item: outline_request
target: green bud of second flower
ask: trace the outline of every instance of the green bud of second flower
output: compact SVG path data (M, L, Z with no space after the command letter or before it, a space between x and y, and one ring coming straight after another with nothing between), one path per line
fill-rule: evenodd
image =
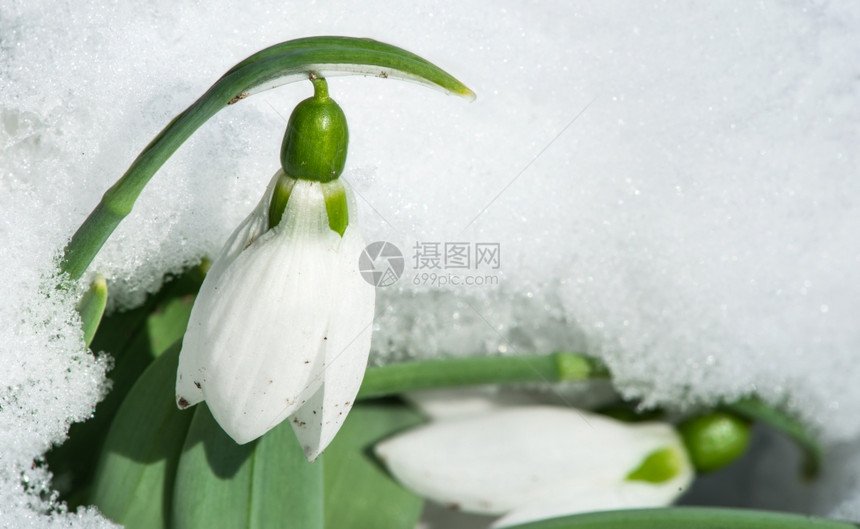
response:
M345 116L339 105L329 97L326 80L319 78L312 78L315 91L314 96L299 103L291 114L281 148L281 162L284 172L294 178L322 182L328 182L339 177L344 168L348 145L348 130Z
M740 458L747 450L750 440L750 423L746 419L724 411L718 411L692 418L679 425L679 429L694 465L699 472L710 472L721 468Z

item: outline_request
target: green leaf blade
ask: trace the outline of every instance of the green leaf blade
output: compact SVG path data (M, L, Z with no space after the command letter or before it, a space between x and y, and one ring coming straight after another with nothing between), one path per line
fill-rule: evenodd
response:
M276 44L257 53L230 69L224 77L263 61L273 59L278 60L286 54L310 53L306 56L307 70L296 72L284 67L279 73L271 72L270 77L246 88L251 93L257 93L256 87L270 83L280 75L284 76L286 82L307 78L309 70L325 77L341 75L361 75L408 80L458 96L474 99L475 93L452 76L425 59L404 49L371 39L336 36L321 36L293 40ZM266 86L270 89L283 83L277 83Z
M171 528L176 529L195 529L203 527L229 527L233 529L263 529L290 526L312 529L323 529L322 498L322 465L307 462L287 420L256 441L238 446L219 426L204 403L197 405L178 467L174 492Z
M676 508L636 509L588 513L539 521L510 527L509 529L857 529L857 525L845 522L810 516L756 510L688 507Z
M61 445L54 448L46 454L46 459L57 480L57 489L71 509L80 505L87 498L80 492L90 488L99 456L112 421L127 395L141 375L159 354L182 338L191 308L191 301L203 278L203 269L197 266L176 277L169 278L161 291L149 297L141 307L104 316L91 345L92 350L110 354L114 360L114 367L108 374L113 387L106 397L98 403L92 418L71 425L68 439ZM174 391L170 387L168 395Z
M372 454L372 448L377 442L398 432L422 423L424 419L419 413L394 400L377 401L359 403L352 410L338 434L324 453L325 471L325 528L332 529L355 527L382 529L414 528L420 517L424 501L421 497L405 489L395 482L378 463Z
M107 517L132 529L156 529L166 527L166 514L169 507L175 470L191 417L177 409L173 397L179 349L178 343L164 354L145 371L123 402L109 431L95 475L91 500Z
M146 321L146 333L148 338L150 353L153 358L157 358L175 342L182 339L188 324L193 304L193 296L185 296L169 300L152 313Z

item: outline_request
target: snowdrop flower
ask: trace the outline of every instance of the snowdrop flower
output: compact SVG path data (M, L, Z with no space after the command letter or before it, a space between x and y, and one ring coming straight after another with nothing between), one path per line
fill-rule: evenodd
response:
M530 406L497 410L477 417L431 423L378 444L375 451L397 480L410 489L434 501L468 512L503 516L492 527L504 527L541 519L591 511L663 506L675 500L691 483L694 472L681 438L670 425L661 423L630 424L575 409L549 406Z
M180 355L176 387L177 404L182 409L205 400L217 422L239 445L252 441L288 418L309 460L315 459L334 437L350 409L362 381L370 346L375 297L374 288L359 275L358 258L365 245L356 225L356 204L348 185L337 178L345 161L347 133L342 111L328 96L323 80L315 80L316 96L301 103L292 114L282 149L282 167L273 178L259 204L231 235L206 277L194 305Z

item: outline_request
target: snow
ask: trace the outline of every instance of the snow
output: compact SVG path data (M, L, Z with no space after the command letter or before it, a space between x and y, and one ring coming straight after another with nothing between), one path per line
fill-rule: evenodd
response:
M59 249L149 139L234 63L274 42L316 34L367 36L407 48L447 69L479 94L474 104L406 83L358 78L332 78L329 89L348 115L352 139L346 173L358 193L365 239L392 241L404 251L408 271L396 286L380 289L374 337L374 362L446 355L577 350L604 356L625 394L683 407L756 392L799 413L836 449L829 483L842 499L808 506L860 519L860 490L846 469L859 467L860 391L857 387L860 295L860 149L860 8L844 3L787 1L738 2L445 2L289 3L279 2L181 4L160 0L133 7L116 2L10 0L0 7L0 262L5 275L0 336L0 526L105 527L94 513L66 514L45 495L47 471L32 461L64 436L69 422L87 417L103 390L105 360L85 351L73 312L76 291L55 291L51 279ZM275 167L286 115L312 90L305 82L257 95L223 111L199 131L159 172L92 267L108 277L114 307L131 307L159 285L163 275L216 253L227 234L249 212ZM500 268L479 272L498 279L493 286L414 285L424 270L410 268L416 242L499 243Z

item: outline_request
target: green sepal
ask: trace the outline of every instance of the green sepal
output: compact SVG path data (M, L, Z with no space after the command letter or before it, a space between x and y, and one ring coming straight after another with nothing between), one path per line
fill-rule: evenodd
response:
M103 316L107 301L107 287L105 278L99 273L95 278L89 289L83 295L77 306L77 310L81 318L85 345L89 347L98 328Z
M717 411L686 420L678 426L678 430L682 437L693 464L698 472L710 472L722 468L740 458L746 451L749 445L751 434L751 424L749 420L727 411Z
M557 364L558 378L559 381L577 381L592 378L609 378L610 374L608 369L599 358L559 351L552 354Z
M654 451L647 456L640 465L625 478L630 481L643 481L651 483L661 483L670 480L679 474L683 468L683 459L676 449L670 447L666 447Z
M344 233L349 223L349 203L344 185L338 180L334 180L322 184L322 190L324 195L326 208L330 229L342 236Z
M327 215L330 229L342 236L349 223L349 202L345 187L339 179L328 182L322 183L321 187L324 197ZM293 188L297 180L282 172L276 183L270 203L268 215L270 229L279 224L282 219Z
M355 405L337 435L324 453L325 472L325 528L332 529L349 527L383 529L398 529L415 527L421 515L424 499L395 482L375 458L372 452L373 446L385 438L424 422L420 414L395 399L379 399Z
M176 468L192 414L179 412L174 401L175 381L180 345L178 341L147 369L134 385L120 407L112 423L97 466L90 500L105 516L129 529L157 529L166 527Z
M343 170L347 155L349 136L346 118L340 106L328 96L326 80L319 78L313 78L315 93L313 97L304 100L298 104L291 114L283 140L280 155L281 165L286 174L294 178L322 182L328 182L339 177Z
M282 172L275 184L272 197L270 203L268 213L268 228L270 229L278 225L281 221L293 188L297 181Z
M205 403L196 406L176 474L171 521L171 529L191 529L223 527L234 529L255 529L293 527L305 529L323 529L323 462L308 463L288 421L285 421L260 438L244 445L237 445L215 421Z

